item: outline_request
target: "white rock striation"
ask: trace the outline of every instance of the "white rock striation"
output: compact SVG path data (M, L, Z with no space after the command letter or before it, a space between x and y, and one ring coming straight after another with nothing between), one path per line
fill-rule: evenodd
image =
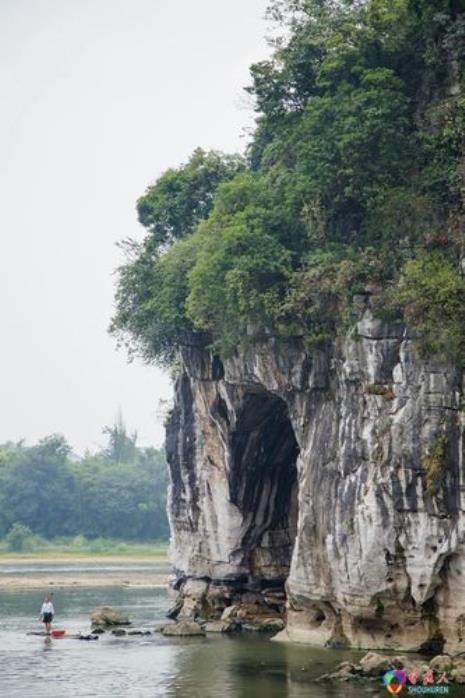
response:
M357 327L326 354L320 351L308 352L300 338L285 340L272 337L223 361L196 346L184 352L182 371L176 385L176 401L167 426L167 451L171 477L169 509L172 536L171 551L187 615L219 613L246 592L278 593L285 586L287 597L287 625L277 638L323 645L412 650L422 647L451 652L462 650L465 622L464 484L461 404L462 374L458 367L421 360L403 324L377 322L367 309Z

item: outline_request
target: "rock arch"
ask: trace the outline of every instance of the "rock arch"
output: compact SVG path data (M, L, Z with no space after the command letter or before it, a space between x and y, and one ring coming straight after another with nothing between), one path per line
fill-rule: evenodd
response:
M230 451L230 470L228 476L230 499L243 516L244 526L240 547L243 557L242 565L248 567L251 580L274 581L284 583L288 575L297 528L297 470L296 465L299 449L289 415L286 403L280 398L264 391L246 394L237 413L235 429L231 432Z

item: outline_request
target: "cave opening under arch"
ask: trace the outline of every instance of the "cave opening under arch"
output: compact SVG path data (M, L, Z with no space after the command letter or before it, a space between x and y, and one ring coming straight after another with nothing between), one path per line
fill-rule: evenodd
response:
M298 482L296 465L299 452L299 448L289 416L288 406L282 398L264 391L246 394L237 416L235 428L231 436L231 465L229 477L230 500L236 505L243 515L243 534L241 547L244 564L249 569L249 581L262 587L271 586L283 586L289 574L291 559L297 531L298 505Z

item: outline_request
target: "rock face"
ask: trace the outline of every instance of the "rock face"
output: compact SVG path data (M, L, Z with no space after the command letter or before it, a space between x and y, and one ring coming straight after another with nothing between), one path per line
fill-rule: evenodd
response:
M181 617L220 618L225 607L254 601L280 613L287 603L286 627L278 637L320 645L413 650L423 647L435 653L461 651L465 628L464 484L461 405L462 373L456 366L427 362L418 356L404 325L375 321L367 308L355 329L328 353L307 351L301 339L280 340L273 337L224 361L195 346L184 352L182 372L177 381L175 405L167 427L167 450L171 479L169 509L172 537L172 557L177 573Z
M205 628L206 633L231 633L240 632L241 628L237 623L232 622L220 620L214 620L206 623Z

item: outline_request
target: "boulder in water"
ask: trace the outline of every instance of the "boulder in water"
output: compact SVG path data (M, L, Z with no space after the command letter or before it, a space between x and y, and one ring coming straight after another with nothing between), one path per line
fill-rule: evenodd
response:
M199 626L196 622L188 620L183 620L176 623L166 625L162 631L163 635L168 636L205 636L205 630Z
M455 661L454 668L450 674L453 681L459 684L465 684L465 661L462 659L460 659Z
M128 616L117 611L110 607L98 607L91 612L91 622L93 626L112 626L131 625Z
M364 676L379 676L392 667L392 661L388 656L382 655L375 652L368 652L360 661Z
M429 667L433 670L440 673L447 672L454 668L454 663L452 659L449 655L436 655L431 661Z
M111 634L118 637L127 635L126 630L125 630L121 628L116 628L111 631Z
M82 640L85 641L92 641L99 640L99 636L94 634L82 634L78 635L76 639Z
M205 624L205 631L208 633L232 633L241 631L241 625L234 622L219 620L214 620Z

